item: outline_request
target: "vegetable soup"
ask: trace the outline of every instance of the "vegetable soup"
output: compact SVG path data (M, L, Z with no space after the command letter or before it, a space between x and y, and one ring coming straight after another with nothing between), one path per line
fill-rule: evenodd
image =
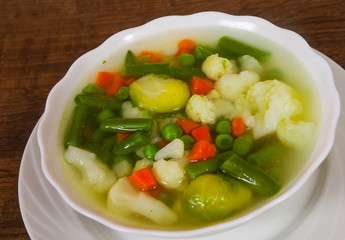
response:
M191 32L183 32L179 35L154 44L148 39L137 45L133 43L126 49L111 55L91 71L75 92L61 124L63 135L63 165L70 180L82 195L114 218L127 224L148 228L181 230L201 227L221 222L245 214L278 195L298 173L305 163L318 133L320 108L318 94L310 76L288 52L263 38L243 32L222 35L216 30L196 36Z

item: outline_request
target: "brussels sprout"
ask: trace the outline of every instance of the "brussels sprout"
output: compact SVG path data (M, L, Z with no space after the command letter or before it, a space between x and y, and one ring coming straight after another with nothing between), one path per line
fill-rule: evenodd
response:
M225 180L214 174L205 174L194 179L187 187L182 198L182 207L187 214L205 221L213 221L225 218L231 215L234 211L242 208L249 204L252 198L252 191L248 188L234 179L229 179Z
M189 86L184 82L166 75L149 74L142 77L130 85L129 89L129 93L133 101L137 106L147 110L152 111L158 113L166 113L171 112L178 111L184 108L190 96Z

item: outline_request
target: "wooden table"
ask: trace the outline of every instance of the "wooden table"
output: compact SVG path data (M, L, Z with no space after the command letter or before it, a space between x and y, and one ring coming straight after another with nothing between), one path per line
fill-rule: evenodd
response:
M175 14L180 15L190 14L203 11L220 11L236 15L255 15L266 19L281 27L292 30L302 35L310 44L314 48L327 55L343 67L345 67L345 0L283 0L267 1L221 0L203 1L199 0L143 1L126 0L122 1L100 0L69 1L49 0L44 1L16 0L1 0L0 5L0 183L0 239L29 239L21 217L18 201L18 175L22 154L30 133L43 112L46 98L50 90L64 75L74 60L84 53L96 47L113 34L122 30L140 25L158 17Z

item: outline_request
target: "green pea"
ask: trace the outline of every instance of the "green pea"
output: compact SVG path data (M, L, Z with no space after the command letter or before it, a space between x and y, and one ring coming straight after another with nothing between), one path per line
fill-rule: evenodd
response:
M179 65L185 67L190 67L194 66L195 62L195 57L191 54L183 54L179 56L178 61Z
M175 123L167 123L162 129L162 135L165 140L170 141L175 140L173 139L180 138L182 135L182 129Z
M97 120L98 122L102 122L109 119L114 118L116 116L114 112L109 109L105 109L101 111L100 111L96 118L97 118Z
M147 159L154 160L156 153L159 151L159 147L155 144L149 144L144 147L144 155Z
M229 121L225 120L224 120L217 123L216 128L216 132L220 134L230 134L231 132L231 126Z

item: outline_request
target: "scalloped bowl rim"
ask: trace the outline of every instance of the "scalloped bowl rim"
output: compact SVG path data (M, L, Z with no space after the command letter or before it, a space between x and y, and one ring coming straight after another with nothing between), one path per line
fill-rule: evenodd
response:
M188 237L205 235L233 228L242 224L259 215L293 195L302 186L328 155L332 147L335 136L335 131L340 112L340 102L338 93L335 87L332 72L327 62L316 53L301 36L294 32L276 26L264 19L252 16L238 16L217 12L202 12L190 15L162 17L151 21L141 26L121 31L110 37L98 47L81 56L73 63L64 77L53 87L47 99L45 110L38 128L38 141L41 153L41 163L43 171L46 177L66 202L76 211L113 229L130 233L169 237ZM250 31L262 35L286 48L302 62L307 62L306 68L311 73L313 78L321 81L318 85L321 99L325 99L329 102L322 101L322 125L327 122L328 128L321 127L320 135L313 151L311 158L300 174L291 182L289 187L282 193L280 193L264 205L243 216L218 224L196 229L171 231L167 230L156 230L139 228L112 221L97 210L88 208L87 204L80 200L80 196L67 180L60 177L64 174L60 161L50 161L57 152L57 129L60 123L60 118L67 100L71 93L70 79L77 78L73 84L78 84L81 75L82 77L103 58L107 58L110 53L115 51L114 45L118 49L132 41L157 33L162 29L171 30L183 27L209 27L222 26Z

